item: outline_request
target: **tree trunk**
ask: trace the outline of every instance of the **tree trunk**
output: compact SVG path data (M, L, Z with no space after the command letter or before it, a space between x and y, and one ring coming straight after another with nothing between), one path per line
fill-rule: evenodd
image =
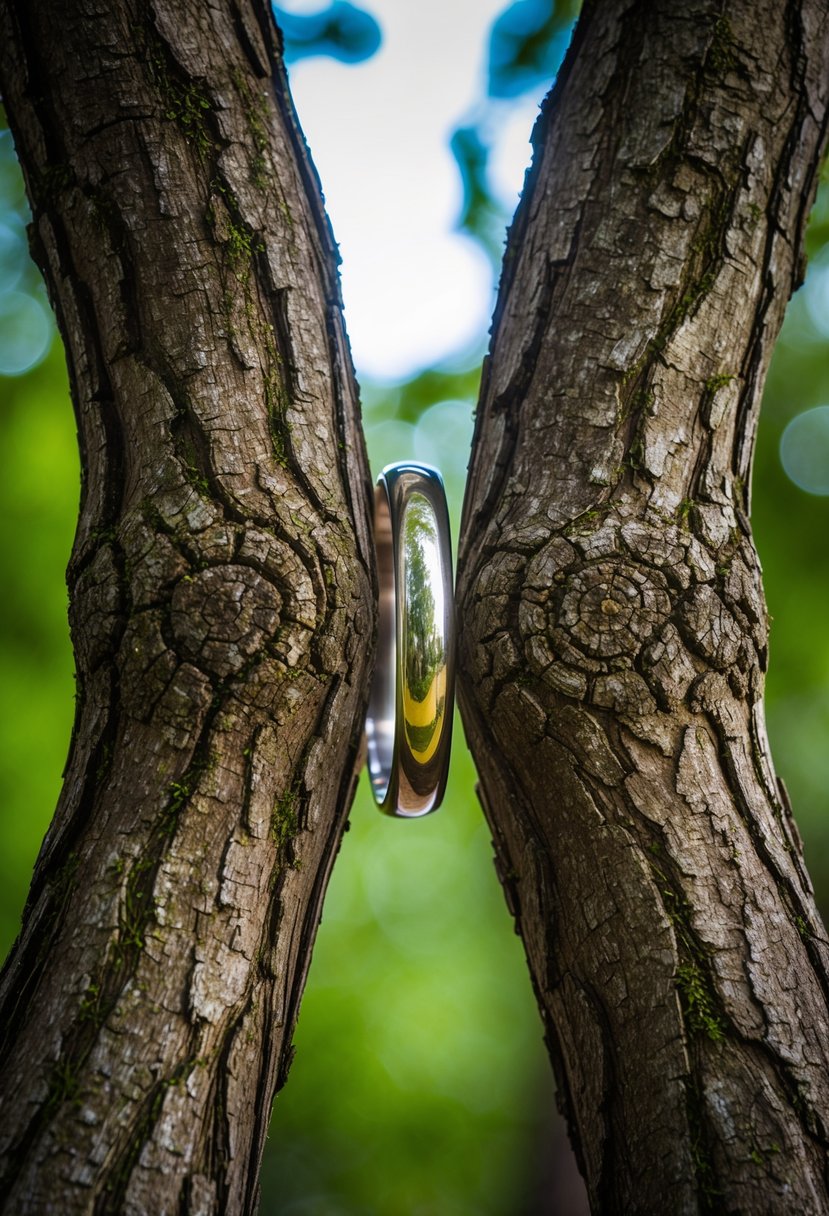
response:
M68 577L78 682L77 718L60 803L37 863L23 927L2 979L0 1076L5 1100L0 1118L0 1210L11 1212L242 1213L256 1208L258 1168L273 1096L288 1071L290 1043L326 884L350 803L375 629L368 477L337 283L336 256L314 172L293 114L270 10L261 0L65 2L5 0L0 9L2 91L34 207L33 246L49 285L67 350L84 468L81 515Z
M827 131L829 16L825 3L597 0L586 5L565 65L537 124L535 161L510 238L478 413L460 551L461 702L507 898L524 941L563 1102L596 1213L828 1212L829 1043L827 946L784 791L774 777L762 718L768 627L748 518L748 481L761 388L787 299L801 276L800 248Z

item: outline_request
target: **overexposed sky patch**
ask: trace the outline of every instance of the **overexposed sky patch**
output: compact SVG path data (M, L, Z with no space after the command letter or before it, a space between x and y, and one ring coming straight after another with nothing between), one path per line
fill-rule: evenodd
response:
M455 127L469 120L484 96L487 39L492 22L504 6L504 0L419 0L365 0L365 6L382 26L383 43L376 56L353 67L325 57L300 60L289 69L298 113L323 185L328 210L341 251L346 321L358 373L396 379L483 342L494 304L493 272L485 255L473 241L453 230L462 204L462 185L448 142ZM514 173L513 202L529 160L533 105L519 107L531 116L505 125L506 140L517 145L511 152L499 140L497 183L499 197L510 196L509 176ZM297 0L283 6L295 12L316 12L321 4Z

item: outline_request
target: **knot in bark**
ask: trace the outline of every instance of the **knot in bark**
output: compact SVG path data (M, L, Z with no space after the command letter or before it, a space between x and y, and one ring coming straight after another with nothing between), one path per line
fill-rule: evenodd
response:
M648 561L639 561L626 545L617 519L606 519L599 528L568 537L553 537L528 565L519 611L519 622L528 666L556 690L569 696L636 713L650 712L656 703L642 676L635 670L645 649L669 622L672 607L666 575Z
M223 678L238 672L276 631L279 625L282 600L275 588L256 571L245 565L223 564L211 567L179 582L173 594L171 608L171 623L176 642L183 656L195 662L198 666Z
M645 571L629 562L621 560L605 560L577 571L567 581L558 617L558 625L565 630L578 648L588 656L601 660L625 656L633 660L643 644L669 616L670 603L661 573L651 570Z

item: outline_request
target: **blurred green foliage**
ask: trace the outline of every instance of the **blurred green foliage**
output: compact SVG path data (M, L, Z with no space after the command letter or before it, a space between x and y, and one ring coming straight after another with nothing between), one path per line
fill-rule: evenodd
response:
M66 590L63 575L72 542L79 499L79 469L76 436L61 344L56 340L48 359L19 379L0 376L0 567L3 589L0 601L0 924L3 956L15 937L36 853L55 806L68 745L74 706L73 664L68 635Z
M16 935L34 858L54 808L68 743L73 711L73 663L68 637L66 592L63 577L75 526L79 496L79 464L75 429L63 355L39 273L28 255L26 234L29 212L11 138L0 110L0 317L4 303L13 307L22 298L34 306L35 332L27 325L25 308L21 325L0 326L0 566L4 588L0 602L0 942L3 957ZM38 311L48 323L47 343L40 341ZM33 365L27 374L5 375L2 370Z
M296 1039L298 1053L287 1088L277 1102L263 1173L264 1216L497 1216L538 1211L531 1197L542 1167L535 1151L556 1124L550 1081L526 970L491 864L491 845L474 796L474 773L458 727L447 807L423 822L389 822L376 814L366 782L361 787L331 884ZM24 376L0 376L0 554L4 591L0 604L0 942L5 951L15 937L34 858L56 801L72 718L73 690L63 577L77 512L79 473L73 420L60 344L56 340L47 356ZM804 494L785 475L779 461L779 439L790 418L829 399L829 274L829 189L823 188L809 232L813 271L791 305L769 377L757 448L753 517L773 620L767 712L777 767L789 786L823 911L829 899L829 630L827 626L829 499ZM442 466L456 536L479 368L469 365L428 369L406 383L363 385L364 416L374 471L392 459L421 458ZM475 163L474 198L468 184L464 226L500 246L504 220L488 189L484 137L466 159ZM27 217L7 135L0 138L0 223L19 237ZM38 299L41 288L27 264L14 279L18 249L6 242L12 289ZM546 63L535 28L523 42L511 33L516 64ZM561 28L547 26L548 41L561 47Z

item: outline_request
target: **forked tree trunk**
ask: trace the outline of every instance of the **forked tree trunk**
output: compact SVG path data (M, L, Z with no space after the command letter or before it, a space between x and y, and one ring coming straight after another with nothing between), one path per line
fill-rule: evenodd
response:
M535 161L510 239L478 414L460 549L461 700L506 894L523 937L564 1105L596 1213L824 1213L828 1211L829 1041L827 948L785 794L773 775L762 718L768 623L748 519L748 484L760 393L787 299L801 276L800 249L827 129L829 14L824 1L596 0L586 5L573 45L535 133Z
M257 1L8 5L0 25L3 89L35 205L35 239L67 341L85 469L83 508L70 574L79 678L78 716L63 798L38 863L23 932L4 976L0 1141L4 1211L250 1212L271 1096L282 1077L326 878L347 811L373 625L365 466L339 312L333 248L275 55L273 25ZM825 945L786 804L771 772L760 712L766 636L758 569L748 530L746 489L759 389L790 288L826 125L827 15L821 4L603 3L589 5L559 86L539 125L537 165L511 239L479 421L462 550L463 694L507 891L522 928L560 1083L597 1212L826 1212L827 984Z
M78 678L77 718L60 804L38 860L22 932L2 978L0 1209L5 1212L243 1213L255 1210L259 1164L273 1097L289 1066L292 1034L326 883L350 803L374 628L374 592L367 520L368 476L340 307L336 258L316 179L292 110L268 6L261 0L109 0L0 4L2 91L33 201L33 248L48 280L67 351L84 468L81 516L69 573Z

